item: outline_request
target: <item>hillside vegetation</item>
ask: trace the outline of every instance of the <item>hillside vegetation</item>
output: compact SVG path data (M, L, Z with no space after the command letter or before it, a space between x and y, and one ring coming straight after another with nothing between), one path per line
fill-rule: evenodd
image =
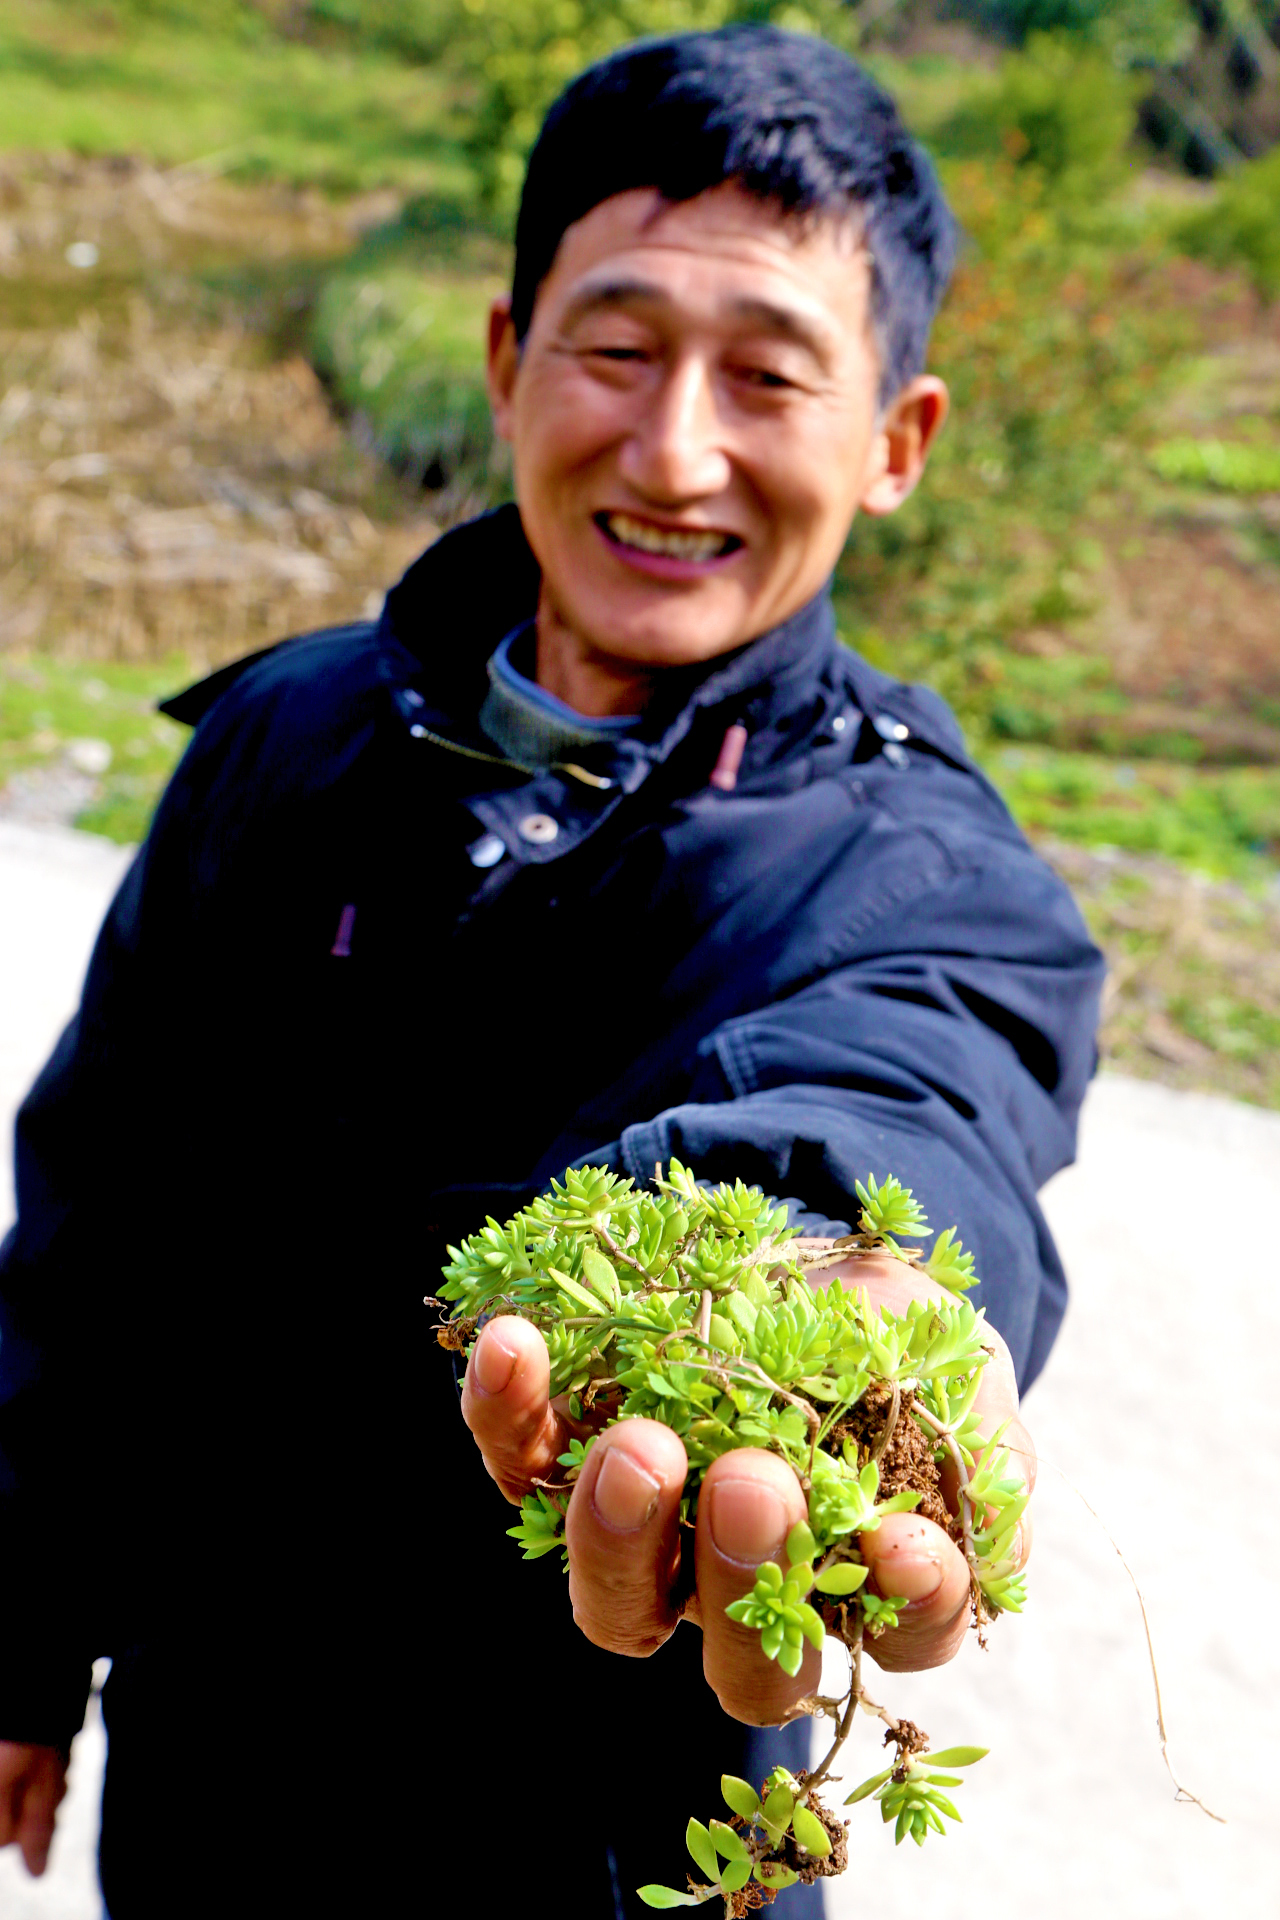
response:
M86 825L135 837L179 740L146 707L174 679L289 630L360 612L431 529L505 492L480 380L483 312L506 278L513 185L545 99L585 58L644 26L769 14L756 0L667 0L640 13L615 0L323 0L311 5L11 0L0 23L0 288L0 496L0 779L16 773L27 806L56 766ZM1275 1100L1280 984L1273 978L1280 865L1280 151L1264 147L1275 80L1251 28L1210 29L1180 0L1092 9L1088 0L850 9L820 1L776 14L845 39L881 75L934 155L969 238L932 356L957 404L924 488L892 521L858 524L836 580L841 631L875 661L938 686L1023 823L1065 864L1116 961L1109 1048L1134 1068ZM1259 72L1228 99L1221 73L1242 72L1252 44ZM1269 46L1275 21L1261 5L1247 13ZM1184 113L1158 121L1166 91Z

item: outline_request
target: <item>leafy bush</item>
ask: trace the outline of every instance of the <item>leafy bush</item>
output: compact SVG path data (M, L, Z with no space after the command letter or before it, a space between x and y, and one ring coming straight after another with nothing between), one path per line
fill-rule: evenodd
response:
M506 486L505 452L494 436L484 377L484 340L488 303L504 288L503 253L445 202L411 201L398 221L374 234L324 285L311 319L311 358L345 410L365 424L370 439L388 463L442 496L436 507L444 518L501 495Z
M296 21L300 14L310 31L334 29L352 41L386 48L411 61L427 63L438 59L446 48L449 26L449 9L439 0L309 0L305 8L290 7Z
M1116 51L1123 57L1167 61L1183 58L1195 36L1197 20L1187 0L971 0L963 9L1020 44L1035 33L1059 33Z
M578 72L616 47L638 37L683 30L713 28L740 19L774 20L790 28L821 33L845 45L852 39L851 14L838 0L712 0L458 0L448 36L451 63L471 97L473 110L467 145L486 203L510 214L518 196L525 162L550 102Z
M1222 267L1242 265L1250 272L1260 292L1267 298L1280 297L1280 146L1269 154L1245 166L1219 186L1211 203L1186 218L1177 229L1176 238L1188 251Z
M1091 521L1105 518L1135 481L1145 422L1174 378L1194 323L1168 293L1161 255L1154 245L1126 251L1093 239L1051 190L1042 169L1005 160L946 165L944 181L971 241L935 331L931 362L953 389L955 412L936 449L925 485L891 519L858 519L837 574L837 609L846 637L878 663L935 685L959 712L979 750L992 731L995 703L1031 692L1027 676L1041 675L1046 708L1074 715L1085 696L1098 703L1111 693L1107 663L1064 686L1065 665L1015 655L1010 644L1035 625L1064 625L1090 607Z
M1056 197L1090 194L1115 184L1121 173L1122 157L1134 131L1136 108L1135 84L1102 52L1076 46L1060 35L1037 34L1030 39L1025 51L1007 56L994 80L975 88L970 99L936 131L933 143L941 155L959 158L1006 154L1017 166L1039 170L1052 184Z

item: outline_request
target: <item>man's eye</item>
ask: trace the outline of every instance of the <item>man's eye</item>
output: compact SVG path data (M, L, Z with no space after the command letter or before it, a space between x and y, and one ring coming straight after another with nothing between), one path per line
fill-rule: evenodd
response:
M643 348L617 345L615 346L598 346L586 349L589 357L622 363L643 361L647 356Z
M739 375L747 384L770 391L791 389L795 383L785 376L770 368L746 366L739 370Z

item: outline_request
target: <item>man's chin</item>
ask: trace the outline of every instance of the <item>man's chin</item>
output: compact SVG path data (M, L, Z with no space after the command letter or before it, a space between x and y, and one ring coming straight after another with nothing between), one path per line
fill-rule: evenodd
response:
M649 610L623 609L596 607L576 625L597 652L642 670L657 670L698 665L736 651L758 635L740 609L724 610L686 605L677 609L668 603Z
M598 653L642 671L650 672L702 665L735 652L755 636L733 634L722 638L699 636L664 636L618 639L616 635L602 633L592 639Z

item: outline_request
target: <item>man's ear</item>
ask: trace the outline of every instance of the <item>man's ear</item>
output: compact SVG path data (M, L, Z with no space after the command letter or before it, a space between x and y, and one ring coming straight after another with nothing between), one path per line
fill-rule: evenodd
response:
M872 446L866 486L859 504L861 513L880 517L895 511L908 498L922 476L932 442L946 420L950 405L948 391L942 379L924 374L909 382L888 406Z
M514 388L519 366L519 348L511 315L510 296L503 295L493 301L489 309L486 378L495 430L501 439L509 442L512 430L511 417Z

